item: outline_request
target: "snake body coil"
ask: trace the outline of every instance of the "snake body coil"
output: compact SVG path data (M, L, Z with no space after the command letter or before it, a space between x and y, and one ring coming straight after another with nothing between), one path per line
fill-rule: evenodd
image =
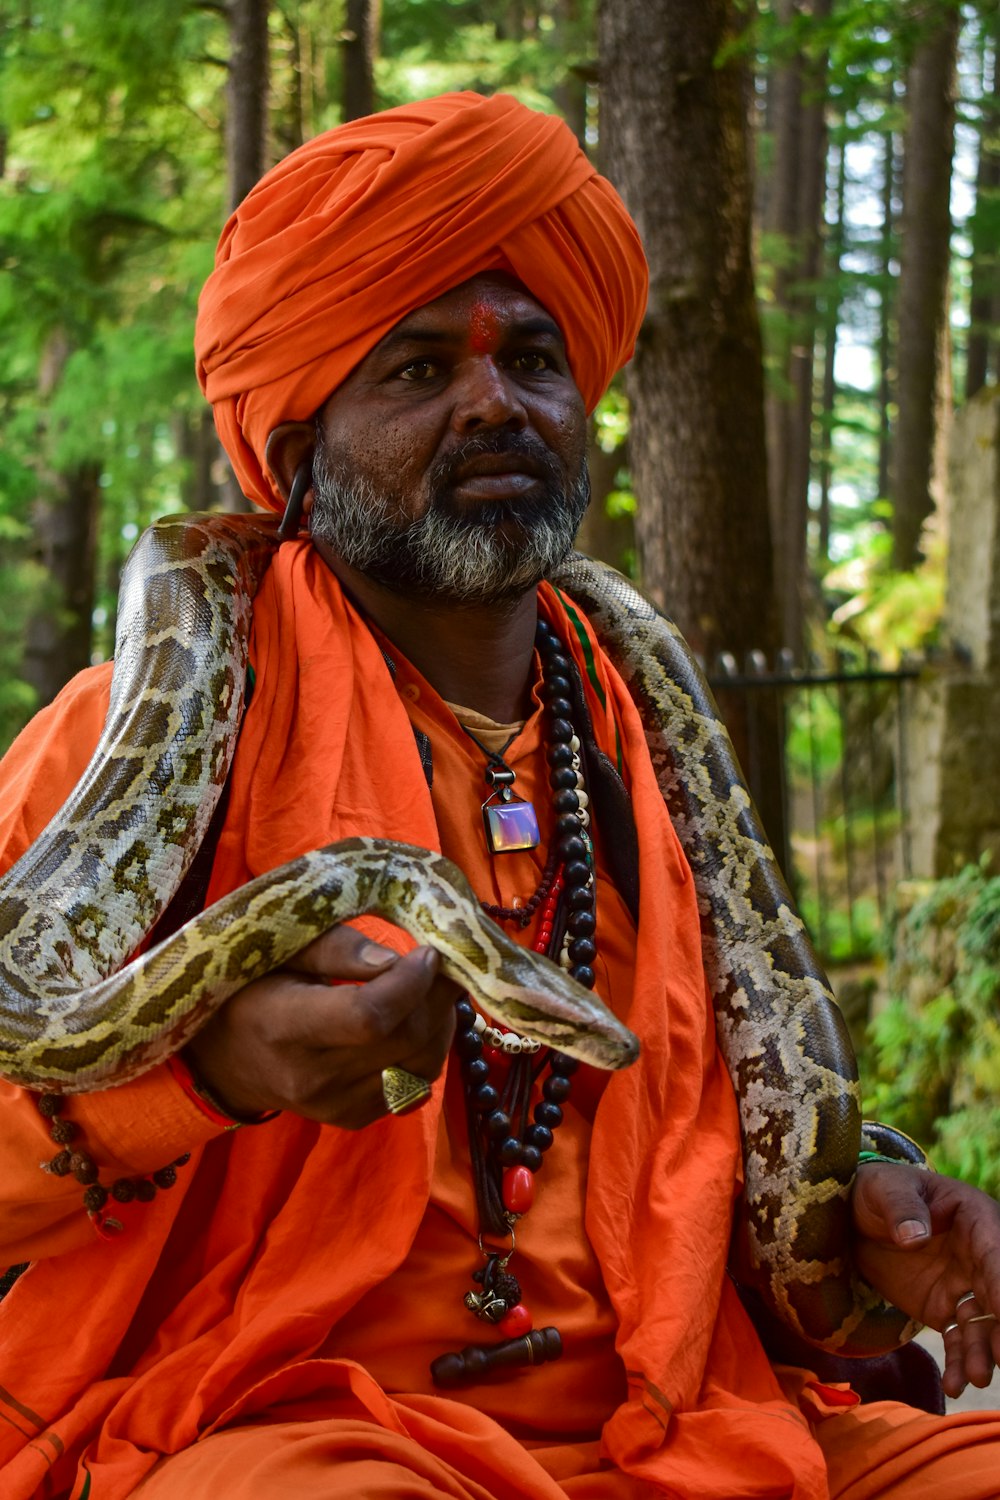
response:
M126 1081L178 1050L232 992L281 964L329 925L374 910L440 950L445 971L478 996L493 1015L527 1035L602 1067L623 1067L637 1056L637 1041L602 1004L559 969L518 946L483 916L463 876L441 856L376 839L351 840L308 855L235 891L138 960L128 961L176 892L202 839L226 778L240 718L253 593L275 547L275 526L261 518L210 516L161 521L140 539L123 575L111 705L95 756L62 811L0 883L0 1076L29 1088L79 1092ZM898 1343L902 1325L849 1270L847 1197L861 1134L857 1079L845 1028L755 817L724 731L700 673L677 631L613 570L575 557L555 580L586 608L639 705L659 783L695 877L720 1043L738 1096L744 1140L749 1246L767 1299L783 1319L811 1339L846 1352L867 1352Z
M128 561L122 584L111 703L102 737L83 777L56 818L0 884L0 1076L27 1087L73 1093L124 1083L176 1052L232 993L277 967L335 923L369 912L382 916L440 951L444 972L478 996L495 1017L526 1034L603 1068L625 1067L638 1054L638 1042L599 1000L549 962L525 951L485 917L461 872L439 855L377 839L345 840L270 872L220 901L147 954L127 962L169 903L198 849L228 773L241 712L253 593L274 549L274 528L262 519L173 518L149 528Z
M851 1271L849 1194L862 1144L922 1163L919 1147L911 1155L897 1133L862 1125L857 1067L847 1028L744 785L730 739L700 668L680 632L615 570L577 555L554 581L584 607L638 707L657 780L694 877L701 920L703 953L721 1049L737 1096L743 1141L745 1221L750 1255L767 1300L780 1319L805 1337L837 1352L867 1354L893 1347L915 1330Z

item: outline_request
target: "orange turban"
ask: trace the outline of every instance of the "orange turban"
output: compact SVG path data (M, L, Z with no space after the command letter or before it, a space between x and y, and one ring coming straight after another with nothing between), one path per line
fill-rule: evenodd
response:
M614 188L589 163L562 120L528 109L510 96L459 93L396 108L325 132L289 155L263 177L228 221L220 240L215 267L201 295L195 337L198 377L245 495L275 509L283 504L263 462L267 436L279 422L308 419L375 344L402 318L485 269L512 272L557 321L566 339L571 369L589 410L595 406L615 371L630 357L645 305L648 273L638 234Z

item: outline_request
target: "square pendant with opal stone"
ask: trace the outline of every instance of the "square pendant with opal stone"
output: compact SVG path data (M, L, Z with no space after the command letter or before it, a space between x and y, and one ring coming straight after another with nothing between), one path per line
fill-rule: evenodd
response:
M534 849L540 843L540 833L535 810L531 802L513 800L505 803L489 804L482 807L487 840L493 854Z

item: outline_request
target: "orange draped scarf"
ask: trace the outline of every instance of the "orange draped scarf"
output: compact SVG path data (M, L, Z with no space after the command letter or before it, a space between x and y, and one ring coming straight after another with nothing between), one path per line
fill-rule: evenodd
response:
M4 1305L0 1382L0 1457L8 1500L69 1488L79 1500L86 1472L101 1500L127 1496L155 1462L232 1423L271 1419L280 1403L322 1396L328 1415L346 1406L391 1430L406 1429L407 1397L392 1398L356 1363L331 1356L338 1322L402 1266L424 1220L431 1189L445 1083L423 1110L352 1134L285 1115L266 1127L218 1136L160 1068L137 1083L71 1103L105 1175L151 1168L192 1149L177 1187L137 1213L117 1241L96 1240L79 1205L79 1188L37 1172L47 1144L38 1114L18 1090L4 1085L0 1185L5 1260L39 1257ZM640 1063L608 1080L593 1117L585 1206L586 1229L616 1326L615 1347L628 1392L603 1428L602 1455L625 1472L684 1497L780 1494L814 1500L827 1494L822 1460L802 1416L785 1401L724 1270L740 1159L735 1104L717 1049L703 979L693 885L654 781L637 715L579 617L546 588L541 603L580 663L599 741L611 755L620 736L640 837L639 941L627 1020L644 1042ZM253 648L257 682L234 764L231 804L213 875L213 896L319 843L366 832L436 847L439 833L405 705L395 690L378 645L308 543L282 546L256 602ZM72 717L58 706L36 725L7 768L16 786L37 789L72 731ZM434 1414L435 1441L460 1471L470 1423L486 1421L457 1400L415 1392L409 1403ZM512 1440L495 1427L495 1459L495 1493L508 1495ZM35 822L22 814L9 822L12 853Z

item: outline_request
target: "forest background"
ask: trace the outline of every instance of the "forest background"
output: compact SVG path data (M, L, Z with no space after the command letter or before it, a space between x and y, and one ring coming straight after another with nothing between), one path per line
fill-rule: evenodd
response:
M896 653L931 639L940 616L942 560L935 530L941 455L950 407L995 377L1000 316L1000 130L996 0L604 0L306 0L0 0L0 541L0 745L82 665L110 654L119 568L139 528L169 510L239 505L194 378L190 345L196 300L227 212L269 164L307 137L346 118L445 89L509 90L532 106L561 112L625 197L645 236L654 280L636 361L597 412L592 455L596 500L585 540L592 550L635 572L704 656L857 641Z
M590 443L594 499L581 545L630 572L675 619L710 668L722 652L735 660L898 659L939 642L944 598L947 436L954 407L997 379L1000 329L1000 8L995 0L381 0L0 0L0 750L77 669L112 654L119 570L140 529L167 512L242 507L194 376L191 344L196 302L227 214L271 163L307 138L348 118L448 89L507 90L534 107L560 113L622 193L642 232L651 266L651 299L634 361L597 410ZM775 786L757 791L773 838L783 816ZM1000 951L1000 886L989 940ZM926 1049L936 1057L942 1024L933 1024ZM926 1094L930 1058L910 1089ZM742 751L747 730L737 711L733 732Z

